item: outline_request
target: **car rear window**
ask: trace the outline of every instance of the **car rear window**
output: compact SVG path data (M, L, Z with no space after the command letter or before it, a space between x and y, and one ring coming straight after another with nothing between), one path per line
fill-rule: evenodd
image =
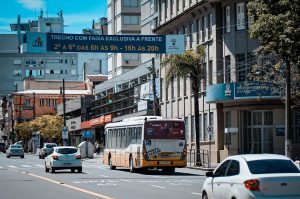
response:
M11 145L11 148L24 148L20 145Z
M77 152L77 149L73 148L59 148L61 149L57 149L56 152L62 154L72 154Z
M58 145L54 144L46 144L46 148L52 148Z
M280 173L300 173L300 171L296 166L291 160L285 160L273 159L270 159L266 160L261 160L249 161L247 162L249 169L252 174L261 174Z

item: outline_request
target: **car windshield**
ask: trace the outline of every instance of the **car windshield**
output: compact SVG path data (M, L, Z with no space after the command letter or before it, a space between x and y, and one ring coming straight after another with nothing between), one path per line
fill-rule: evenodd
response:
M249 169L252 174L260 174L279 173L300 173L300 171L296 166L291 160L285 160L273 159L270 159L266 160L259 160L249 161L247 162Z
M20 145L11 145L11 148L22 148L22 146Z
M58 145L54 144L46 144L46 146L44 147L48 148L52 148Z
M73 148L60 148L56 150L57 153L64 154L72 154L77 152L77 149Z

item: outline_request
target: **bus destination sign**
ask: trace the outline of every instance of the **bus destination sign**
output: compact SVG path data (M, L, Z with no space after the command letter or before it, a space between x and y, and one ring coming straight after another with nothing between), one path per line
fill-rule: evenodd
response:
M115 53L157 53L176 54L180 54L184 52L184 35L97 35L75 34L51 33L28 32L27 35L28 41L27 48L28 52L35 52L39 53L44 52L92 52Z

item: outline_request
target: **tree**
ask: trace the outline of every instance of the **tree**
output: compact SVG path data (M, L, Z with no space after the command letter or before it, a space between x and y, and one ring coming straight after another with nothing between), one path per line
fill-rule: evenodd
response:
M16 125L15 128L19 140L23 140L25 144L32 136L32 132L40 131L41 137L45 140L57 141L61 140L62 134L61 136L61 132L63 127L63 118L60 116L54 115L56 116L50 115L43 115L43 116L36 118L36 119L29 122L24 122Z
M200 81L206 78L206 70L204 66L205 58L205 47L200 45L194 49L188 50L183 54L173 54L165 57L162 61L162 67L166 67L166 71L165 78L166 85L169 85L173 78L178 77L184 78L189 77L191 81L194 100L195 127L196 133L196 146L197 154L196 161L199 166L200 162L201 162L200 157L200 151L199 118L199 97Z
M254 17L254 22L250 29L250 36L260 41L262 45L258 50L258 52L268 54L274 52L279 55L282 62L285 62L285 72L286 88L285 93L286 98L285 105L285 118L286 122L285 141L285 156L291 157L291 106L291 72L296 66L298 69L298 73L300 73L300 48L299 44L300 36L300 31L299 27L300 21L300 7L299 0L250 0L248 4L249 15Z

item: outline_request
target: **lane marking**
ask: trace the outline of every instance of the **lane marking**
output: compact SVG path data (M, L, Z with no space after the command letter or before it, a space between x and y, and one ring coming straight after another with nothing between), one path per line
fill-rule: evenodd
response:
M6 166L12 168L16 168L18 167L11 165Z
M104 175L98 175L105 178L108 178L108 176Z
M35 164L37 165L34 166L40 167L44 167L44 165Z
M162 189L166 189L166 187L157 186L155 185L150 185L153 187Z
M202 194L201 193L191 192L191 194L202 196Z
M62 182L57 181L52 179L41 176L35 174L27 173L27 175L41 179L49 182L63 186L71 189L75 190L91 195L101 198L106 199L114 199L114 198L107 196L94 192L90 191L74 186L66 184Z
M33 166L25 165L20 165L20 166L28 168L32 167Z

